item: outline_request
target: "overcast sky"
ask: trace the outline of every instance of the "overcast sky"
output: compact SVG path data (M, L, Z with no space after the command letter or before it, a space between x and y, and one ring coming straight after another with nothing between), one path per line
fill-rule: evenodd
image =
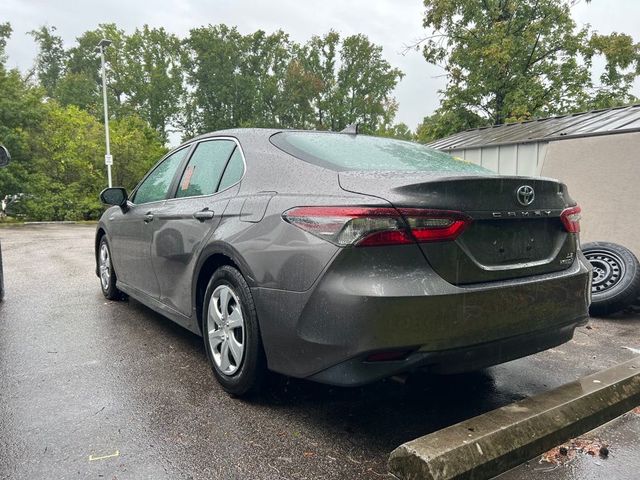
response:
M333 28L343 35L364 33L374 42L383 46L386 59L404 72L405 76L396 89L395 96L399 103L398 119L413 128L439 105L437 90L444 86L443 71L436 66L427 64L419 52L412 51L402 56L403 46L413 42L426 34L421 25L423 8L421 0L261 0L152 0L145 2L130 0L112 0L99 2L90 0L0 0L0 22L10 21L14 31L7 48L10 66L16 66L23 70L31 67L36 51L33 39L25 33L42 25L56 26L67 47L72 45L76 37L99 24L112 22L129 32L142 25L162 26L182 37L187 35L189 29L202 25L224 23L238 26L242 34L261 29L270 32L281 28L297 41L302 42L315 34L322 34ZM589 6L583 2L574 7L574 17L579 25L587 23L602 33L617 31L631 34L636 41L640 41L640 0L593 0ZM637 81L635 95L640 96L640 86Z

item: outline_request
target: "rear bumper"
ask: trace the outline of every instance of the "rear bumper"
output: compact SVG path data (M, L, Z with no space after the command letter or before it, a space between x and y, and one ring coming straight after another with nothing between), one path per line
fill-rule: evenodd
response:
M525 356L571 340L574 328L587 320L590 285L590 266L581 253L571 267L561 272L466 287L455 286L446 282L427 265L418 249L411 245L378 250L356 251L339 256L309 291L297 292L258 288L253 290L269 367L280 373L339 385L358 385L414 368L425 367L435 371L451 372L475 369ZM365 362L369 353L406 348L412 352L404 361L382 362Z
M587 323L587 317L560 327L539 332L533 332L482 344L440 351L416 351L400 361L374 362L366 362L367 355L351 359L329 368L309 377L310 380L341 386L359 386L387 377L419 368L436 374L454 374L477 370L540 352L567 342L572 339L576 327Z

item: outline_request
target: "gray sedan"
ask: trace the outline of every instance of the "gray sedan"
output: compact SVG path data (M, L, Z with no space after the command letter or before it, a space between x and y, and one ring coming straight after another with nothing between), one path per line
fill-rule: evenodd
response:
M547 349L570 340L576 327L587 322L590 290L590 268L579 249L579 209L561 182L543 178L498 176L482 168L415 143L348 133L252 129L236 129L207 134L186 142L161 159L130 194L117 187L101 192L102 201L112 206L100 218L95 241L96 269L104 296L115 301L127 294L202 337L215 376L227 392L240 395L257 389L268 370L335 385L359 385L418 368L440 373L455 373L493 365Z

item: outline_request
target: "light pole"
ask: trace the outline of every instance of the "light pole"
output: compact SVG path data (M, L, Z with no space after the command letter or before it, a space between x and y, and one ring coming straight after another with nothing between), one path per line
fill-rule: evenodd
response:
M105 135L106 146L105 163L107 167L108 183L108 187L112 188L112 182L111 167L113 163L113 159L110 153L109 121L108 116L108 109L106 85L105 62L105 48L112 44L112 41L105 39L101 39L95 50L95 51L101 55L101 65L102 83L103 97L104 113Z

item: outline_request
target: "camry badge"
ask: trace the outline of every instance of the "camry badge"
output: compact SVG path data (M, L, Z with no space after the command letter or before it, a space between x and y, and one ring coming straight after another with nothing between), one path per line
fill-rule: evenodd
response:
M528 206L532 204L535 198L535 194L534 190L531 186L527 185L523 185L518 188L516 192L516 197L519 203L524 206Z

